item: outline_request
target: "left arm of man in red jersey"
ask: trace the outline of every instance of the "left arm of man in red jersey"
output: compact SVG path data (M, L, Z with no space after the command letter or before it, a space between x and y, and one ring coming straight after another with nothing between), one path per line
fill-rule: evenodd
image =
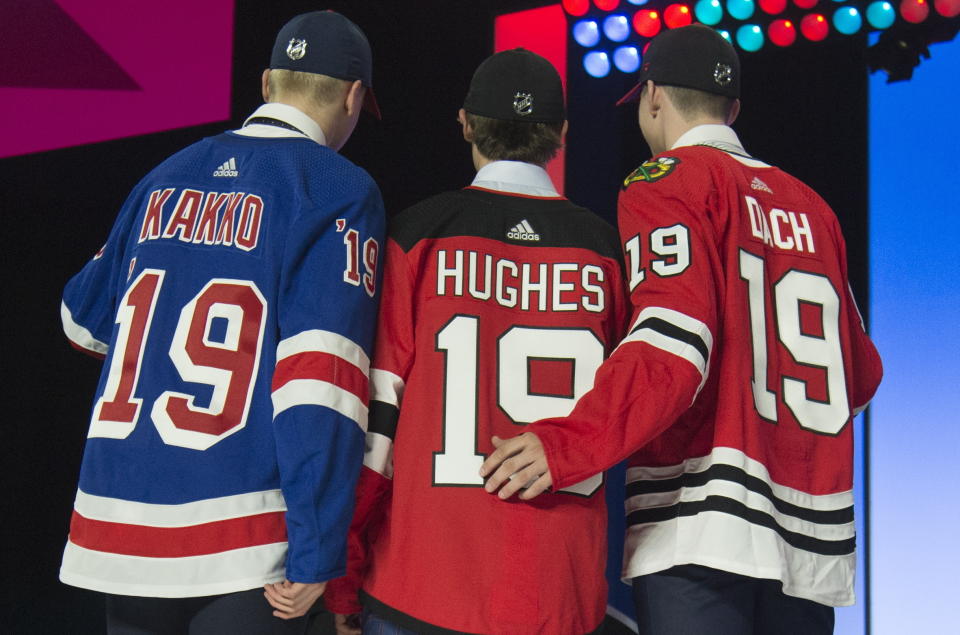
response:
M583 396L568 417L541 420L529 425L527 433L505 441L495 439L496 449L481 467L481 475L488 476L485 489L507 499L527 484L519 498L530 499L551 488L562 488L618 463L661 434L692 404L707 379L718 321L716 286L720 267L713 230L705 213L712 191L705 171L693 165L683 167L678 159L672 170L657 179L627 179L618 204L621 239L625 249L633 312L627 336L609 359L598 370L592 390Z

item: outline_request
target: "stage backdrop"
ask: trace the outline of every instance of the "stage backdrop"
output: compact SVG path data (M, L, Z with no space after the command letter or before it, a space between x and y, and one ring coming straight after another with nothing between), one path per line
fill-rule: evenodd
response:
M919 65L910 81L886 85L882 74L870 77L869 159L870 163L870 295L871 333L884 359L884 381L869 411L869 463L870 632L874 635L956 632L956 573L960 566L958 535L960 499L955 488L960 440L960 345L953 335L960 311L960 205L957 200L960 177L960 126L957 114L960 101L960 41L931 45L932 58Z

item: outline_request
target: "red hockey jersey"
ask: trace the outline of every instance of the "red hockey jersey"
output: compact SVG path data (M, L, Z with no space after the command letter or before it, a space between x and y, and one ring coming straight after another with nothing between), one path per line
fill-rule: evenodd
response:
M631 455L627 474L625 579L691 562L754 577L782 580L786 593L835 606L852 604L855 539L853 512L853 416L869 402L882 376L879 356L866 334L848 285L845 246L837 220L827 204L808 187L782 171L745 155L732 129L704 125L681 138L691 145L670 150L643 164L625 180L619 202L619 222L634 310L629 334L597 374L595 388L581 399L569 419L538 422L530 427L542 440L556 487L568 484Z
M576 400L592 386L595 371L623 335L628 307L615 230L600 218L562 198L513 195L473 187L432 197L395 218L391 228L376 352L371 371L371 406L367 448L350 542L349 578L332 582L325 599L332 610L345 613L358 610L356 587L361 579L366 607L417 632L458 632L519 635L585 633L596 629L605 614L606 515L601 474L586 475L566 491L547 494L532 503L505 503L485 492L478 468L492 450L491 435L514 436L539 417L569 414Z

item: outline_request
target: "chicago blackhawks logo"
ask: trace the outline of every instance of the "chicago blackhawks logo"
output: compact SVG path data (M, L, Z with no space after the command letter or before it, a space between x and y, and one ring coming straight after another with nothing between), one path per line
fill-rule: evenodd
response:
M680 162L680 159L673 157L660 157L645 162L630 174L623 182L623 190L633 183L642 181L649 182L653 182L661 179L673 172L676 167Z
M302 59L306 53L307 44L306 40L294 38L290 40L286 49L286 53L289 58L294 61Z

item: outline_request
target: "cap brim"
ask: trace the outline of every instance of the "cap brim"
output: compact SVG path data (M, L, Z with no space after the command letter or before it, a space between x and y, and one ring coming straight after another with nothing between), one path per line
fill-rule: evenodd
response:
M367 86L363 108L379 120L382 120L380 110L372 88Z
M616 102L616 106L621 106L621 105L639 100L642 89L645 82L641 82L637 84L621 98Z

